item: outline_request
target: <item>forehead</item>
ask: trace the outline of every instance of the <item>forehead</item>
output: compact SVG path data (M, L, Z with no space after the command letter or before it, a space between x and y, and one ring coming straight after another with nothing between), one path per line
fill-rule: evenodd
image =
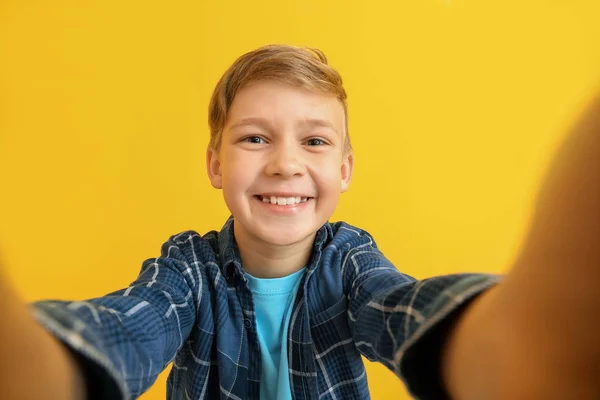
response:
M262 120L273 126L284 127L296 126L325 127L330 127L334 130L343 134L345 130L345 115L343 106L339 99L333 95L321 93L310 89L276 81L260 81L249 85L241 89L235 97L229 110L226 127L231 128L246 122L250 123Z

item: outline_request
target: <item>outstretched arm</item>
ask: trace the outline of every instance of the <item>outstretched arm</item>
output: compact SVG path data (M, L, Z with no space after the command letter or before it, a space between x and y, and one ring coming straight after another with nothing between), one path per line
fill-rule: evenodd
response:
M0 399L21 399L25 400L42 399L59 399L72 400L85 398L84 379L73 354L60 342L37 323L32 317L24 302L20 299L6 280L0 273L0 302L2 311L0 315L2 320L0 324L0 389Z
M200 303L203 311L210 307L210 299L200 291L206 280L200 268L191 269L181 247L204 246L200 235L184 232L163 244L160 257L145 260L138 278L129 287L95 299L74 302L56 301L44 301L33 303L29 311L4 282L0 286L0 313L3 318L0 332L0 398L39 399L75 399L87 395L93 398L125 399L138 396L153 384L159 373L172 361L196 322L196 312ZM10 318L12 323L3 323ZM3 395L3 391L14 395Z
M447 344L443 365L444 382L454 399L486 399L527 398L562 399L568 398L587 399L600 399L600 341L597 330L600 323L600 97L598 96L575 127L555 157L542 186L529 233L515 264L504 282L476 299L459 320Z

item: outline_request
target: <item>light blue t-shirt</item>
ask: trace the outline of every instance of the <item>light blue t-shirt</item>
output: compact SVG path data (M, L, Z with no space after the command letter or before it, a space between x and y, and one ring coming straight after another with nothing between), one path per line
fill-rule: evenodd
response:
M256 320L262 363L260 393L260 400L292 400L288 368L287 345L288 328L296 295L305 270L303 269L290 275L279 278L257 278L247 274L248 284L253 296L256 316Z

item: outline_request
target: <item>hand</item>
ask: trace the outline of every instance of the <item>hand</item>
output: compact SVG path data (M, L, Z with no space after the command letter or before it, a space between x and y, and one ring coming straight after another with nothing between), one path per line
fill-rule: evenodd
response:
M37 400L42 399L84 399L85 395L84 379L75 359L69 350L43 328L32 318L26 305L18 296L2 272L2 266L0 262L0 347L0 398L7 399Z
M556 155L542 186L529 233L515 264L504 282L475 301L457 323L447 343L443 365L444 379L452 396L457 399L528 399L532 398L557 399L600 399L600 336L597 330L600 323L600 98L599 95L584 114Z

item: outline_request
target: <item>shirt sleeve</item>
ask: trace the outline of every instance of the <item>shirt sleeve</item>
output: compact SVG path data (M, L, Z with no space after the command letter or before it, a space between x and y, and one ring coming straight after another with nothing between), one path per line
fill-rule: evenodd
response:
M412 395L420 399L446 399L447 394L442 384L440 365L442 347L449 331L449 326L476 296L499 282L501 277L489 274L459 274L440 276L418 280L399 272L383 255L377 248L371 237L365 233L362 239L364 243L348 253L345 258L349 264L344 284L349 301L348 318L349 327L358 350L369 360L381 362L403 380Z
M62 301L42 301L31 304L33 315L40 323L74 352L84 373L90 398L128 399L137 397L151 386L159 374L171 362L191 331L195 319L197 306L200 301L200 276L187 261L182 251L172 238L162 246L160 257L144 261L139 277L128 288L114 292L102 297L85 301L70 302Z

